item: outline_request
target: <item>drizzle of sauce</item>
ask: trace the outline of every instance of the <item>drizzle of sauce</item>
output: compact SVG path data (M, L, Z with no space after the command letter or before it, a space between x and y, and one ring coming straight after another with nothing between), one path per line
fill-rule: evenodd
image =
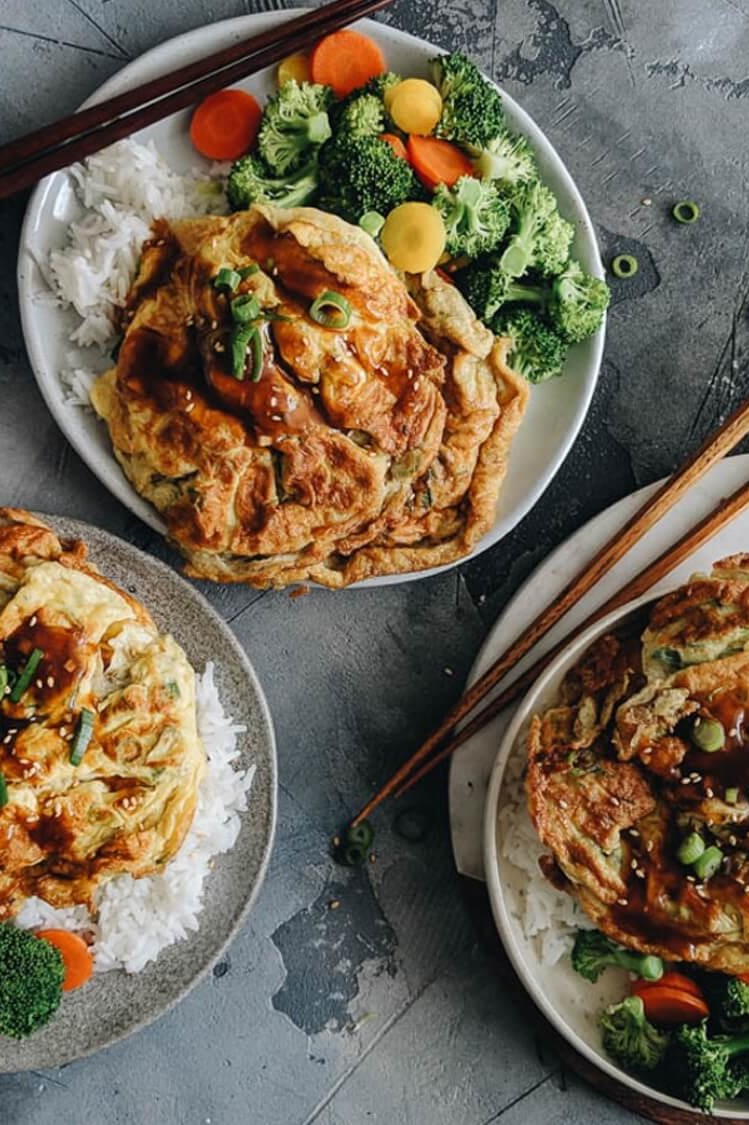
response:
M691 745L682 765L682 773L695 771L704 776L708 775L727 787L749 788L749 732L746 728L746 714L749 703L733 690L729 690L700 701L701 705L699 715L718 720L726 732L726 741L723 749L708 754Z

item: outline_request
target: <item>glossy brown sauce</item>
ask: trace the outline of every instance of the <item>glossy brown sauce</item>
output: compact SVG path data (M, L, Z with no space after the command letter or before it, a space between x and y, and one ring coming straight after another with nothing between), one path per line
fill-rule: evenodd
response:
M735 787L745 790L749 789L749 732L746 728L746 714L749 703L732 691L726 691L701 701L700 715L718 720L722 725L726 734L725 748L708 754L691 745L682 765L682 773L694 771L716 780L725 787Z

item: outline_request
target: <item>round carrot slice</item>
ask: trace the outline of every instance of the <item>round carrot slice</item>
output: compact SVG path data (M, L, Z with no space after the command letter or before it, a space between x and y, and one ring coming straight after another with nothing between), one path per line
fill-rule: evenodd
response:
M262 111L256 99L244 90L229 89L220 91L207 97L194 111L190 126L190 137L194 147L203 155L214 160L234 160L246 153L255 141L259 127Z
M313 50L311 57L311 72L313 82L331 86L337 97L343 97L386 70L385 59L379 47L373 40L359 32L347 28L332 33L320 40Z
M93 971L93 958L88 946L81 936L69 931L57 929L48 929L35 932L37 937L48 942L56 947L62 955L65 973L62 987L64 991L69 991L77 988L84 984L91 976Z
M642 995L643 992L657 984L660 987L676 988L704 1000L704 995L698 984L687 975L674 970L670 970L665 972L657 982L647 981L640 979L633 981L631 985L631 993L635 995Z

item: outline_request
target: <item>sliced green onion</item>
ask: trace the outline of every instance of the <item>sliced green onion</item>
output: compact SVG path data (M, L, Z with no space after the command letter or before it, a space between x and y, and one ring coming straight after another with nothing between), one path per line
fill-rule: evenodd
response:
M79 717L73 739L71 744L69 761L73 765L79 765L87 748L92 736L95 716L93 711L87 708L82 708Z
M6 665L0 665L0 699L4 698L9 682L9 670Z
M671 212L674 219L681 224L691 224L697 221L700 217L701 211L699 205L695 202L691 200L682 200L674 204Z
M233 331L231 339L232 361L232 374L235 379L242 381L246 375L245 365L247 348L253 335L257 330L252 324L244 326L237 326Z
M695 720L690 735L691 741L700 750L706 753L712 753L721 750L725 747L726 739L724 727L718 720L698 716Z
M736 804L739 796L739 789L735 787L731 787L726 789L724 798L726 803L731 804Z
M0 808L4 807L8 803L9 799L8 788L5 776L1 771L0 773Z
M19 702L22 696L30 684L33 677L44 654L41 649L35 648L30 655L23 669L20 673L11 691L10 696L11 702L15 703Z
M167 692L170 697L175 698L179 698L181 694L179 686L176 681L168 681L165 686Z
M721 865L723 858L723 853L717 846L710 846L705 850L693 864L693 869L697 878L701 881L707 880L717 873Z
M611 263L611 272L618 278L623 279L632 277L638 272L639 266L637 258L632 255L622 254L615 257Z
M236 324L245 325L257 319L261 314L261 308L256 298L250 294L246 294L233 299L230 306L233 319Z
M251 382L258 382L261 376L263 367L264 354L263 341L260 331L256 326L250 339L250 346L252 354L252 366L250 376Z
M234 292L239 285L242 279L240 273L232 268L222 267L218 272L213 281L214 287L218 289L225 289Z
M314 321L324 327L339 330L345 329L349 324L351 317L351 305L345 297L335 291L327 290L318 296L310 307L309 314Z
M705 844L699 833L693 831L683 840L677 851L677 857L682 864L690 866L696 862L705 851Z
M372 238L377 238L385 223L385 219L378 211L370 211L362 215L358 224L366 233L370 234Z
M369 821L365 820L359 824L348 828L346 832L346 844L360 847L366 850L370 848L374 839L374 831Z
M238 272L242 280L252 276L259 271L259 267L256 262L242 268Z
M366 849L354 844L349 844L344 849L341 856L341 862L347 866L360 866L365 862L367 854Z

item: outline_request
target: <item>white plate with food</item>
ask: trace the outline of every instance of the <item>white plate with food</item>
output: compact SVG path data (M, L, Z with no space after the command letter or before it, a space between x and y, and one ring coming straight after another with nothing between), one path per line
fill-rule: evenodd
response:
M241 926L263 880L275 827L276 771L273 729L261 688L239 644L205 600L165 566L111 535L77 521L3 509L0 513L0 818L4 857L0 893L0 1069L7 1072L61 1065L119 1039L161 1015L200 979Z
M743 827L747 819L743 720L747 691L749 619L744 602L749 584L749 556L736 553L654 601L651 595L610 615L571 643L535 684L516 711L502 741L490 781L484 817L484 867L495 920L511 961L536 1005L575 1048L605 1072L635 1090L673 1106L698 1109L734 1119L748 1119L749 986L739 976L749 972L749 949L744 939L749 871Z
M161 215L172 221L227 210L220 170L198 156L190 141L187 112L151 127L74 176L66 170L44 180L33 194L23 230L19 261L20 302L25 336L35 374L48 407L77 451L116 497L184 550L192 574L265 586L309 579L335 587L361 581L380 584L431 573L498 542L535 503L565 458L587 411L599 369L606 297L593 226L572 179L542 131L513 100L469 72L468 94L445 68L428 71L437 48L385 25L364 21L359 27L376 45L390 71L421 83L397 86L386 109L387 85L377 86L375 118L394 135L394 148L375 135L366 111L343 117L340 102L327 102L305 118L304 160L313 146L311 195L308 171L250 174L251 190L282 202L319 204L308 244L320 284L294 289L282 256L270 253L250 278L238 220L211 218L155 237L190 272L216 233L227 262L211 262L216 282L222 265L231 266L209 307L179 304L186 291L163 288L161 307L178 304L198 340L182 341L153 314L159 302L144 273L128 297L151 222ZM215 388L222 379L202 372L199 391L142 413L130 396L134 383L120 371L130 353L127 334L146 331L166 341L135 364L163 372L170 346L205 357L206 343L214 369L232 363L241 336L240 370L222 374L269 390L267 395L239 401ZM96 92L105 98L290 16L268 12L210 25L161 45L130 64ZM385 223L379 240L402 268L426 270L447 237L449 281L439 274L410 275L410 298L375 242L371 214L363 230L345 224L382 199L427 208ZM105 370L125 304L125 341L114 398L96 404L107 425L86 408L94 372ZM273 207L263 219L276 239L306 240L305 215L283 225ZM262 102L275 90L276 74L264 71L242 85ZM263 154L280 165L300 155L278 145L278 113ZM479 96L497 137L477 136L471 114ZM531 387L506 367L506 360L536 380L563 368L563 374ZM501 347L464 301L463 291L505 342ZM207 380L220 408L200 420ZM459 178L434 201L423 183ZM247 205L246 176L234 179L233 202ZM440 139L406 131L432 129L437 104ZM324 243L339 254L321 270ZM235 310L236 296L259 300L261 317L250 300ZM484 255L481 278L474 269L476 254ZM159 254L143 255L157 271Z

